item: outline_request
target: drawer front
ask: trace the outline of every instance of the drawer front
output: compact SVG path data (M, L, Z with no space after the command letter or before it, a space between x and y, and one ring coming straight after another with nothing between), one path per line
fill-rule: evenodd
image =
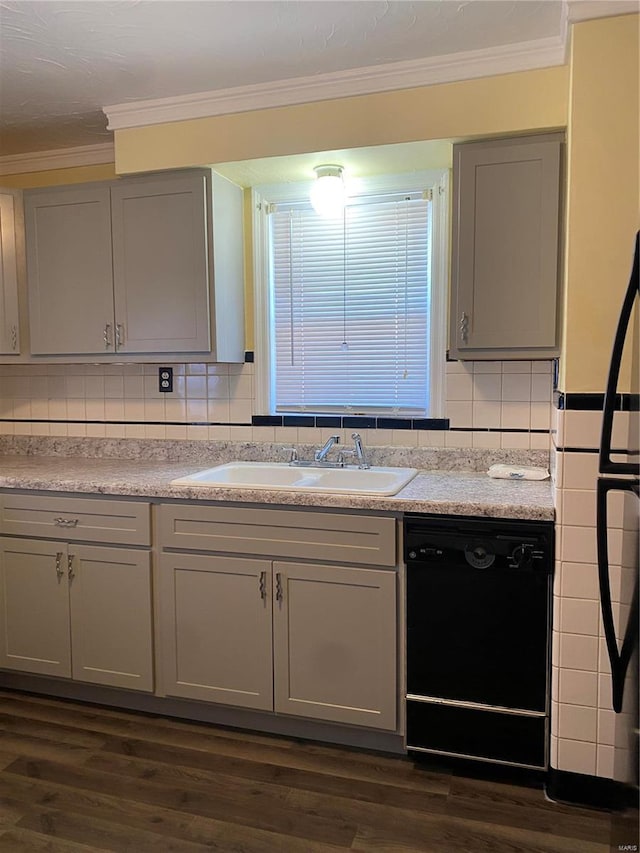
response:
M7 493L0 495L0 533L26 537L43 537L68 541L105 542L112 544L150 545L150 504L127 501L16 494Z
M282 510L166 504L160 507L160 531L161 543L164 548L198 550L250 554L271 557L322 560L352 564L396 566L396 519L376 516Z

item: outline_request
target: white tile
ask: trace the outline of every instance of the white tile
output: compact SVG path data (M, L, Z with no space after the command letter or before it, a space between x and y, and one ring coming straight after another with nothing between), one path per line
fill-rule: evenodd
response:
M186 420L190 422L206 422L208 419L208 414L207 401L204 399L187 399L186 404Z
M203 441L208 440L209 436L209 431L207 426L201 425L195 426L187 426L187 440L199 440Z
M473 378L473 397L474 401L500 401L502 398L502 378L499 373L493 374L475 374Z
M553 441L556 447L560 448L564 447L564 411L557 408L552 403L551 416L551 430Z
M451 426L462 427L472 427L472 403L469 401L448 401L446 407L446 415L450 420Z
M446 399L449 401L468 401L472 400L473 394L472 376L466 373L456 373L447 375L446 382Z
M531 449L540 450L550 450L550 435L547 433L534 433L532 432L530 436Z
M124 395L124 381L122 376L115 376L107 375L104 379L104 394L105 398L122 399Z
M275 427L275 442L283 442L294 446L298 440L298 430L294 427Z
M597 680L597 688L598 709L613 710L612 697L612 686L611 675L608 673L599 673Z
M186 419L186 402L182 399L177 399L169 396L165 400L165 417L167 421L182 422Z
M231 375L229 378L229 394L231 399L253 399L253 376L246 374L244 375Z
M474 428L491 428L496 429L500 428L501 422L501 403L497 401L474 401L472 411L472 424Z
M371 443L377 446L387 446L392 444L393 438L393 430L377 429L375 430L371 430L372 435L372 439ZM444 437L443 439L443 445L444 443Z
M167 424L165 428L166 434L167 439L175 440L179 440L186 439L187 431L186 426L178 425L171 425Z
M504 432L501 436L501 447L504 449L530 449L530 435L528 432L520 433L514 433Z
M551 649L551 658L553 666L559 666L561 633L556 630L552 630Z
M501 434L496 431L474 431L472 434L472 447L497 449L501 447Z
M502 401L512 401L531 402L531 377L530 373L515 373L513 374L503 373L502 380Z
M503 428L530 429L530 404L526 402L521 402L503 401L502 405L501 420L501 425Z
M566 525L595 528L596 524L596 496L595 489L568 489L566 488L562 490L562 523Z
M230 420L230 414L229 401L222 399L218 400L214 399L209 399L207 406L208 414L207 420L223 424L228 424Z
M209 399L224 399L228 400L230 396L230 392L229 375L209 375L207 378L207 394Z
M445 364L445 370L447 375L456 374L471 374L473 371L473 362L453 361L447 361Z
M592 707L586 707L575 705L559 704L559 718L557 734L561 738L590 742L596 742L597 728L597 710Z
M502 364L502 370L503 374L514 373L531 373L531 361L504 361Z
M86 433L87 437L105 437L106 433L106 429L104 424L94 424L88 423L86 426Z
M472 432L456 431L445 431L445 447L464 448L472 446Z
M417 447L418 443L418 431L412 430L392 430L392 445L398 447Z
M186 374L191 376L200 375L205 375L207 371L206 368L207 368L206 364L202 363L191 363L186 365Z
M587 635L595 639L598 635L598 627L599 605L597 601L586 599L568 598L562 600L560 624L556 624L557 629L563 632L563 639L561 643L561 654L564 644L564 634L580 634ZM597 668L594 661L593 669Z
M532 361L532 373L537 374L547 374L552 375L553 369L553 360L539 360L535 361Z
M67 397L84 398L85 394L85 380L84 376L72 375L65 376L65 388Z
M251 422L253 405L251 400L239 399L231 399L229 405L229 421L238 424L250 424Z
M498 374L502 374L502 362L498 361L475 361L473 364L473 368L474 374L494 373Z
M576 411L570 410L565 412L564 438L565 446L579 448L595 448L599 447L601 431L602 414L598 411Z
M111 421L124 420L124 401L121 399L105 399L105 419Z
M599 709L597 712L597 738L598 744L614 746L615 742L616 720L616 713L612 710Z
M207 377L203 375L186 376L186 395L188 399L197 399L206 400L208 395L207 392Z
M599 638L595 636L586 636L582 634L574 634L562 632L560 640L560 656L559 663L562 668L597 672L598 668L598 650ZM563 604L563 617L567 603Z
M252 437L253 427L230 427L230 440L232 441L243 442L252 441Z
M550 744L550 763L553 768L557 769L558 753L558 739L555 735L551 735Z
M597 565L590 563L584 563L562 562L562 580L561 589L563 597L572 598L588 599L599 602L599 589Z
M595 453L576 452L578 453L563 453L564 465L564 474L563 487L573 489L593 489L597 480L598 474L598 455Z
M166 439L166 429L164 425L154 424L145 424L144 435L145 439Z
M562 533L562 541L561 558L563 561L586 563L597 563L596 538L596 531L595 527L580 527L563 524ZM613 535L617 531L611 531Z
M261 442L275 442L275 427L252 427L252 441Z
M124 393L125 398L136 399L141 399L144 395L144 376L140 375L125 375L123 379Z
M530 409L530 423L531 429L539 429L550 430L551 426L551 407L549 403L539 402L532 402Z
M558 744L558 769L569 772L578 773L586 775L594 775L596 768L596 744L560 738Z
M614 779L614 764L615 750L613 746L605 745L598 745L597 750L597 756L596 775L599 777Z
M580 670L559 669L559 685L558 698L561 703L572 704L588 707L597 707L598 699L598 677L596 673Z
M418 446L425 447L445 447L445 438L446 430L418 430Z
M599 636L599 650L598 669L599 673L610 675L611 669L606 640L604 636Z
M145 438L145 424L125 424L125 428L124 437L129 438Z
M531 401L551 403L552 397L552 381L550 375L541 373L533 373L531 377Z

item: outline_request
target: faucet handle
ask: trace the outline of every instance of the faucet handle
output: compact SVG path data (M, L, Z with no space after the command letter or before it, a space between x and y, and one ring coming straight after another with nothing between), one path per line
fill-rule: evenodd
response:
M298 449L295 447L286 447L282 449L290 453L289 464L292 464L298 461Z

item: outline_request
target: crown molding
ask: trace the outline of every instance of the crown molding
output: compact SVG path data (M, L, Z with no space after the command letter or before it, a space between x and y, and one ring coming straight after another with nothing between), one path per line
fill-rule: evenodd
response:
M563 33L558 36L492 48L456 53L423 59L397 62L342 71L152 100L136 101L102 107L108 118L108 129L113 131L164 123L270 108L412 88L553 66L565 64L566 39Z
M0 174L4 175L37 172L82 166L109 164L115 162L114 144L110 142L101 144L12 155L0 156Z

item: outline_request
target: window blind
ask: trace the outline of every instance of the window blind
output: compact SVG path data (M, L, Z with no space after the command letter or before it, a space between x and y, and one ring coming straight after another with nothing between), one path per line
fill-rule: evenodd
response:
M296 411L423 414L429 410L429 325L431 249L431 202L420 192L354 199L346 207L343 219L321 219L308 204L277 205L270 214L272 351L276 411Z

